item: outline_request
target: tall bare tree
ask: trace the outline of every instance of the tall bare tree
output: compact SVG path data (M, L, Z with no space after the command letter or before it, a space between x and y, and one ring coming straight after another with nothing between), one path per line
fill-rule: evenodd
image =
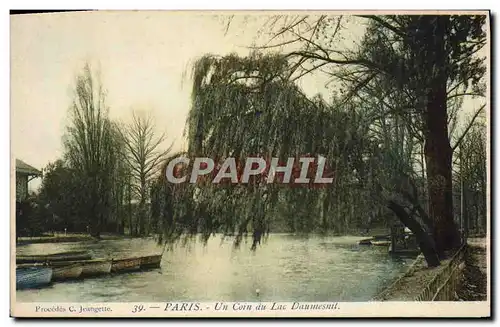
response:
M77 204L80 217L87 220L92 235L98 237L103 229L111 213L110 204L112 203L113 173L119 160L118 140L113 131L113 125L108 116L108 108L105 101L105 92L98 78L92 72L90 65L86 63L82 73L76 78L75 93L75 98L69 109L71 122L67 129L64 140L66 160L75 173L74 177L81 186L81 194Z
M147 233L146 217L148 216L147 204L150 197L149 191L152 178L158 173L162 162L170 151L173 144L171 144L164 150L161 149L161 145L166 139L166 133L156 134L154 119L151 114L146 114L133 111L132 116L132 122L120 130L127 151L126 152L125 159L130 169L132 178L131 187L135 198L139 201L137 213L136 226L130 226L132 234L143 236Z

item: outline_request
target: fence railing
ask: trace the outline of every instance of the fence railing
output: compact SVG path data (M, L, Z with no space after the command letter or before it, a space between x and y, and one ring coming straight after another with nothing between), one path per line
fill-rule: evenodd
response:
M415 299L415 301L453 301L455 298L455 293L460 282L461 272L464 265L465 253L467 248L466 244L463 244L448 263L444 269L438 273L424 289Z

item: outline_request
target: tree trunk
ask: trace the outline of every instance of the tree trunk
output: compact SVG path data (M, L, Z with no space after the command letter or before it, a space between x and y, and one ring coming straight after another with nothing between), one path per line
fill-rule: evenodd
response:
M428 27L431 38L427 42L429 48L426 49L429 54L426 61L431 69L427 71L433 72L427 87L427 104L424 114L424 134L425 144L424 148L426 163L428 185L429 207L429 214L434 223L433 230L433 235L438 253L442 257L445 251L459 246L460 240L458 229L453 218L452 181L452 151L448 134L447 109L447 75L445 69L447 53L444 48L444 37L446 33L446 27L449 17L445 16L436 18L436 23Z
M141 199L138 210L138 223L137 221L138 227L138 236L145 236L145 203L143 199Z
M426 176L425 158L424 151L425 142L421 142L421 154L420 152L421 167L422 171L421 172L422 183L421 194L421 199L423 199L423 209L427 212L429 212L428 203Z
M101 227L100 220L100 214L98 205L99 201L96 188L96 184L95 181L92 187L91 194L90 217L90 235L98 239L100 238L100 231Z
M146 200L146 180L145 176L141 176L140 183L140 202L138 210L138 235L141 236L145 236L146 232L145 212Z
M329 207L328 208L329 204L327 197L327 191L326 189L321 193L320 198L320 202L322 225L322 231L326 233L329 229L328 219L328 215L327 215Z
M475 234L479 234L479 201L480 201L477 191L475 194L475 207L474 205L475 211L475 223L474 221Z
M440 265L440 260L436 251L435 244L433 240L425 231L415 218L410 217L406 212L403 207L399 205L393 201L388 201L387 207L395 213L402 223L414 233L416 237L419 244L419 247L423 254L429 267L436 267Z
M427 110L429 111L426 122L427 128L425 150L427 171L429 204L429 212L430 216L433 220L433 234L439 255L443 255L444 251L458 246L460 242L458 230L453 218L452 181L452 152L447 131L446 106L446 90L432 90L432 97Z

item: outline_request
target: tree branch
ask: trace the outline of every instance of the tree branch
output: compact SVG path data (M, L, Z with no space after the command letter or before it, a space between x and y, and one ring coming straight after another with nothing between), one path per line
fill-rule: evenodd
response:
M452 153L453 153L463 140L470 129L472 127L475 120L479 115L480 112L485 108L486 104L485 104L479 108L474 115L469 123L467 127L463 133L459 138L454 146L452 146Z

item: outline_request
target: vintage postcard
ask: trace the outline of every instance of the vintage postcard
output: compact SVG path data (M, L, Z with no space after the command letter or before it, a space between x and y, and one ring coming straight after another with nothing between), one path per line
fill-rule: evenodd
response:
M20 14L10 15L11 98L11 316L16 317L468 317L491 317L490 198L490 13L486 11L360 11L356 12L330 11L87 11Z

